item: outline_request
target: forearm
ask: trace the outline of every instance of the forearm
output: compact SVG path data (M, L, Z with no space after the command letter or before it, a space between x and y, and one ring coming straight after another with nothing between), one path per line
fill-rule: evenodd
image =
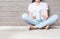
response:
M46 19L48 19L49 15L48 17L48 11L46 11L43 17Z
M36 19L36 16L32 16L34 15L30 12L29 11L29 16L30 16L35 19Z
M29 11L29 16L33 17L32 16L32 13L30 12Z

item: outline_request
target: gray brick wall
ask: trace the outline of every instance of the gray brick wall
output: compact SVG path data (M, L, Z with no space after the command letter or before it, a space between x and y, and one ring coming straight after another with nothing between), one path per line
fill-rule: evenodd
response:
M21 18L21 15L25 12L27 11L28 4L32 1L30 0L0 0L0 26L3 25L1 26L5 25L9 26L8 25L12 26L16 26L23 25L21 26L25 25L29 25L28 24L24 22ZM59 15L60 13L60 7L59 3L60 5L60 0L44 0L49 4L50 8L50 15L57 14ZM60 24L60 20L59 20L53 25L60 25L59 22Z

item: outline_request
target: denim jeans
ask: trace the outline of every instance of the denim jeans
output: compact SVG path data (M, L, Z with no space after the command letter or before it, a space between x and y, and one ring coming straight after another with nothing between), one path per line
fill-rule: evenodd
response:
M36 20L34 19L26 13L25 12L22 16L22 19L29 24L35 25L36 26L40 28L47 26L45 25L50 25L56 22L58 18L58 15L54 15L50 16L47 20L41 19Z

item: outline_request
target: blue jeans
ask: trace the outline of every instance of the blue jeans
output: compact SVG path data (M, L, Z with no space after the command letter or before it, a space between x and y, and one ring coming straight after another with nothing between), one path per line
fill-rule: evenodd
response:
M40 28L47 26L45 25L50 25L56 22L58 18L58 15L53 15L46 20L42 19L36 20L34 19L26 13L25 12L22 16L22 19L26 22L30 24L34 25Z

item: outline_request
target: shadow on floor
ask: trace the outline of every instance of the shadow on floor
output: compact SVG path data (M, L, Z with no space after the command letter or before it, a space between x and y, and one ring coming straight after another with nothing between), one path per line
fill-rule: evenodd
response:
M49 29L60 29L60 26L50 26ZM46 28L42 28L39 30L44 30Z
M60 27L58 26L52 26L48 29L60 29Z

